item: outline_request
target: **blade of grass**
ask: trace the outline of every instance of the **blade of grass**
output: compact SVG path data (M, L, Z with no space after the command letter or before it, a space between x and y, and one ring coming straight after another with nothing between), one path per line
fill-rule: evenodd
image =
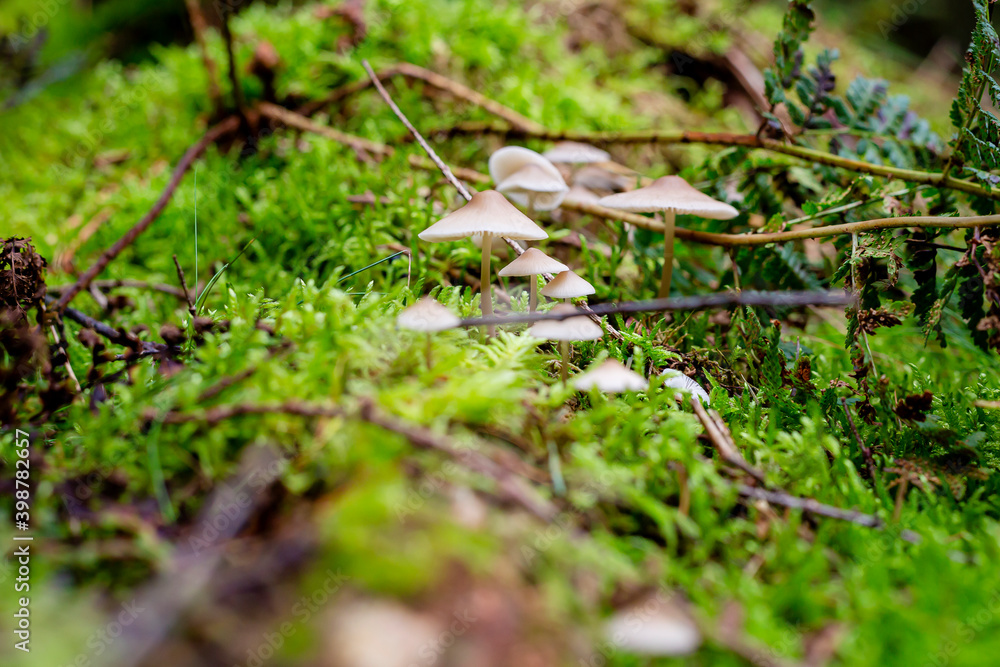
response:
M227 269L241 257L255 240L253 237L234 258L222 266L213 276L202 291L198 297L195 304L195 308L196 314L200 312L208 295L216 283Z
M338 279L335 284L338 284L377 265L391 260L403 254L409 254L409 251L403 250L376 261Z

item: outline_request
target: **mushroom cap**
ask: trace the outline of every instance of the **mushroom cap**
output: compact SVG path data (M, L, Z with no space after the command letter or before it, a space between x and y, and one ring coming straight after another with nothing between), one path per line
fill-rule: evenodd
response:
M533 248L529 248L517 258L498 272L499 276L530 276L545 273L558 273L570 270L566 265L548 256L540 250Z
M671 369L667 369L660 374L665 377L663 384L664 387L668 387L689 393L697 397L703 404L708 405L710 400L709 394L702 386L679 371Z
M596 164L591 164L581 168L573 175L572 180L574 186L581 186L591 190L615 192L620 192L625 190L635 183L635 179L608 170Z
M617 360L609 359L577 376L574 381L575 388L581 391L587 391L595 387L601 392L610 393L616 393L628 391L640 391L647 388L648 382L643 376L627 368Z
M738 216L738 211L730 205L712 198L702 193L678 176L666 176L656 180L649 185L635 190L606 196L599 201L600 205L625 211L638 212L672 211L679 214L690 214L712 219L728 219Z
M610 161L611 157L608 152L588 144L570 141L564 141L556 144L543 154L545 158L554 163L579 164Z
M435 332L453 328L462 321L447 308L435 300L429 297L423 297L413 305L400 312L397 317L397 327L422 332Z
M536 322L532 325L528 332L532 337L549 340L570 341L596 340L601 338L604 334L602 327L585 315L581 315L561 320L544 320ZM569 304L559 304L549 311L553 313L568 312L578 312L576 308Z
M587 281L572 271L567 270L560 273L551 281L546 284L539 293L550 298L567 299L590 295L595 293L595 288Z
M532 164L537 166L546 171L554 177L562 178L558 168L542 155L528 148L517 146L508 146L495 151L490 157L488 163L488 169L491 177L495 183L500 183L527 165Z
M547 233L517 209L501 194L493 189L475 193L467 204L433 224L418 235L421 240L432 242L455 241L477 234L499 236L517 240L540 240L548 237Z
M506 195L513 201L523 206L531 205L534 210L551 210L558 207L569 188L557 170L555 174L537 164L527 164L498 183L496 189Z

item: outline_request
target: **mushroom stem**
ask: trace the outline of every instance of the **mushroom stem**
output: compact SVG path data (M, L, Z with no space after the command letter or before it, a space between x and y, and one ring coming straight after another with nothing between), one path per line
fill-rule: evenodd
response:
M674 246L675 212L671 210L664 211L664 262L658 294L658 298L664 298L669 296L672 277L672 264L674 256Z
M561 379L565 385L568 381L570 345L569 341L561 340L559 342L559 346L562 360L560 369Z
M490 234L483 234L481 273L481 311L484 318L492 317L493 313L492 300L491 277L490 271L491 267L492 237ZM494 325L489 325L487 329L489 338L495 336L496 329Z
M425 353L427 368L429 371L432 367L432 340L431 333L427 331L426 338L426 344Z
M538 277L534 275L528 277L530 282L529 291L529 312L533 313L537 311L538 297L538 290L537 283Z

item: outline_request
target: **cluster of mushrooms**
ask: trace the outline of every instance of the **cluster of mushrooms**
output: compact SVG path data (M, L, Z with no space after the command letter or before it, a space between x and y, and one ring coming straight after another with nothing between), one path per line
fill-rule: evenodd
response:
M624 185L615 184L615 174L589 165L610 162L609 153L585 144L564 141L542 155L524 147L508 146L497 151L489 158L489 171L497 189L478 192L466 204L417 235L426 242L453 242L468 238L482 248L481 307L483 317L492 317L491 260L494 239L527 243L548 238L548 234L514 204L531 213L556 209L566 200L587 201L623 211L662 214L665 231L664 264L658 296L669 296L672 271L675 215L688 214L715 219L730 219L739 214L732 206L706 196L678 176L666 176L634 190L614 193ZM537 310L539 295L566 302L554 306L551 312L577 312L570 300L596 293L592 285L565 265L535 248L528 248L499 272L499 276L528 278L530 312ZM527 333L538 339L558 341L561 354L561 380L568 382L570 342L600 339L605 333L599 324L583 314L561 320L543 320L532 325ZM645 390L648 380L615 360L607 360L575 378L574 387L584 392L594 388L606 393ZM400 313L397 322L400 327L427 333L427 364L431 364L431 334L457 326L460 321L450 310L431 298L425 298ZM708 398L702 387L682 376L667 384ZM613 193L600 197L593 189L610 189ZM538 289L538 277L548 278L542 290ZM490 325L487 334L494 336L496 327ZM574 187L567 186L566 177L570 178Z

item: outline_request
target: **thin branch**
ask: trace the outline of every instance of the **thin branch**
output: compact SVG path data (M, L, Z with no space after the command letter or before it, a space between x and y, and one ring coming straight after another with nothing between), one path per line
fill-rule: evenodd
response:
M500 134L508 137L535 138L552 141L573 141L596 144L699 144L743 147L764 150L850 171L897 179L913 183L949 188L992 199L1000 199L1000 189L989 189L973 182L954 178L940 172L930 172L880 165L835 155L815 149L791 144L755 135L685 131L590 132L545 130L534 131L497 124L471 124L465 123L444 131L451 132Z
M218 112L221 108L222 95L217 78L217 65L208 53L205 35L207 28L207 23L200 5L200 0L185 0L187 10L194 35L197 44L207 73L209 96L213 104L214 109Z
M362 60L362 64L371 79L373 84L382 98L398 118L411 133L423 149L449 182L453 185L466 200L471 200L472 195L454 175L446 164L440 158L424 138L403 113L391 98L379 80L367 60Z
M314 133L348 146L357 152L365 152L380 156L388 156L394 153L392 148L363 138L341 132L331 127L320 125L302 115L270 102L261 102L258 107L258 111L263 116L293 128Z
M862 526L878 529L882 529L886 526L882 520L873 515L854 510L847 510L819 502L814 499L795 496L783 492L766 490L759 487L753 487L743 484L737 484L736 489L741 496L763 500L773 504L804 511L814 515L843 520ZM913 543L919 543L921 539L919 535L908 529L900 532L901 539Z
M123 236L100 256L96 262L68 289L63 293L54 306L55 311L64 311L67 305L82 291L126 248L130 245L154 222L170 200L186 172L194 162L210 145L221 137L234 131L239 127L239 119L231 116L209 129L201 139L188 149L175 168L168 184L152 208Z
M544 127L513 110L487 97L464 85L437 73L410 63L401 63L385 68L375 76L370 73L371 79L355 82L334 90L326 98L300 107L299 112L305 115L309 115L328 105L371 86L374 81L382 82L398 75L422 81L459 99L467 101L504 120L512 126L529 132L544 131Z
M738 292L723 292L697 296L673 297L649 300L598 304L590 307L588 312L583 310L554 312L514 313L489 317L470 318L461 320L457 327L475 327L493 324L521 324L552 320L564 320L572 317L590 314L598 316L625 313L678 311L737 306L799 307L808 305L827 306L846 306L854 302L853 297L842 292L796 292L792 291L770 292L742 291Z
M71 307L66 307L60 315L66 318L93 330L100 335L113 343L125 346L137 353L144 355L160 354L169 350L169 345L147 341L142 341L124 332L91 317Z
M869 475L873 481L876 477L875 472L876 468L874 463L871 449L864 442L856 426L846 401L841 398L841 404L845 412L851 430L864 456Z
M709 413L702 404L700 398L692 397L690 401L695 414L702 424L706 434L722 460L746 473L763 485L767 484L764 473L748 463L737 448L732 438L730 431L719 415L714 410Z
M233 43L233 38L229 24L230 10L224 6L221 12L221 32L226 47L228 63L228 74L237 112L245 131L249 131L250 126L246 111L246 103L238 76Z
M1000 215L980 216L918 216L883 218L781 232L734 234L704 232L675 226L676 238L704 244L728 247L741 246L755 246L799 240L869 232L885 229L908 228L930 228L957 229L1000 225ZM611 220L626 222L645 229L661 233L665 230L661 222L638 214L606 208L597 204L565 200L560 207L567 210L573 210Z
M113 280L96 280L91 283L90 287L104 291L108 291L118 288L127 288L146 289L163 293L168 294L182 300L186 299L185 293L181 289L171 285L159 283L149 283L144 281L125 279L117 279ZM47 286L47 294L55 296L60 295L73 286L71 285L65 285L51 286Z
M175 265L179 281L184 294L184 297L188 305L188 309L192 316L196 315L195 303L191 295L187 285L184 272L175 253L172 257Z

